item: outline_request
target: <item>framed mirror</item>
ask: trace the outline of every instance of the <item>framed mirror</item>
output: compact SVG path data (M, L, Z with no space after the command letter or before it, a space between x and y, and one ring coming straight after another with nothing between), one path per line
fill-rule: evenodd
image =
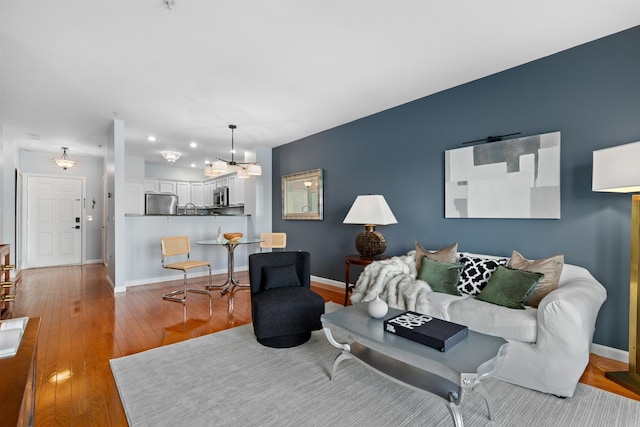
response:
M282 219L301 220L323 220L323 187L322 168L308 171L282 176Z

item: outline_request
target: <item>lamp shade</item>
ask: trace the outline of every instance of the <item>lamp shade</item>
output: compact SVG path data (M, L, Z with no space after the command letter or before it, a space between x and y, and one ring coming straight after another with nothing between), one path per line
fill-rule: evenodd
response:
M396 224L397 220L388 205L383 195L359 195L348 212L343 222L345 224L364 224L383 225Z
M638 166L640 162L640 141L618 146L597 150L593 152L593 166L592 191L628 193L635 192L640 192L640 167Z

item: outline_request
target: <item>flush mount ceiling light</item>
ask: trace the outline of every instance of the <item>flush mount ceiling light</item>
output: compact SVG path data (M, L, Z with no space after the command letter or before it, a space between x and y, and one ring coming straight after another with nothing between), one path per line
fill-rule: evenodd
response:
M169 163L173 163L179 159L181 155L181 153L173 151L162 151L161 153L164 159L168 161Z
M53 160L56 164L56 165L60 167L64 170L66 170L74 166L79 162L71 160L70 160L67 153L68 147L61 147L63 151L62 156L62 158L54 159Z
M232 133L231 144L231 160L229 161L218 158L211 164L204 167L204 176L218 176L226 173L237 172L239 178L247 178L251 176L258 176L262 175L261 165L257 162L235 162L234 157L235 150L234 143L234 130L238 127L230 123L229 127Z

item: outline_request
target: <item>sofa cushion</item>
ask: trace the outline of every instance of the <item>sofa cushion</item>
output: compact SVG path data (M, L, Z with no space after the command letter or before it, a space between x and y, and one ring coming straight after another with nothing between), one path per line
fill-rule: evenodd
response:
M461 294L478 295L490 280L492 274L499 265L505 266L508 260L504 258L485 258L469 256L463 254L458 261L464 265L460 278L458 289Z
M548 258L535 260L529 260L525 258L518 252L514 250L508 264L510 268L540 273L545 275L538 283L530 295L527 297L526 304L537 308L542 299L550 292L558 288L559 279L563 269L564 263L564 255L557 255Z
M456 296L449 294L437 292L429 292L415 304L415 311L426 314L444 320L450 320L449 311L449 306L463 299L469 298L473 298L468 295Z
M524 302L528 296L544 275L541 273L512 269L499 265L492 275L487 285L476 298L479 300L495 304L514 309L524 309Z
M425 281L430 286L433 291L455 295L460 295L457 287L460 275L463 265L455 263L443 262L432 260L425 255L422 260L422 267L418 275L418 279Z
M499 336L507 339L530 343L536 342L537 334L537 308L527 307L523 310L515 310L471 298L458 297L456 301L451 302L448 306L446 320L465 325L475 331L494 336Z
M454 243L444 248L435 251L425 250L416 240L415 245L416 250L415 252L416 268L419 273L421 269L422 258L425 256L432 260L443 262L455 263L457 260L457 248L458 244Z

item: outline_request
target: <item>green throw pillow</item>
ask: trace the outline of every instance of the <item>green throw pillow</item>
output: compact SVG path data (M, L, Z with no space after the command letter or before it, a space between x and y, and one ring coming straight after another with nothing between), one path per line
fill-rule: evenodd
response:
M423 255L422 263L418 278L428 283L433 291L455 295L460 295L457 286L463 265L454 263L435 261Z
M508 308L519 309L524 309L524 302L530 293L544 276L544 274L512 269L503 266L499 266L493 273L487 285L476 298L480 300L503 306Z

